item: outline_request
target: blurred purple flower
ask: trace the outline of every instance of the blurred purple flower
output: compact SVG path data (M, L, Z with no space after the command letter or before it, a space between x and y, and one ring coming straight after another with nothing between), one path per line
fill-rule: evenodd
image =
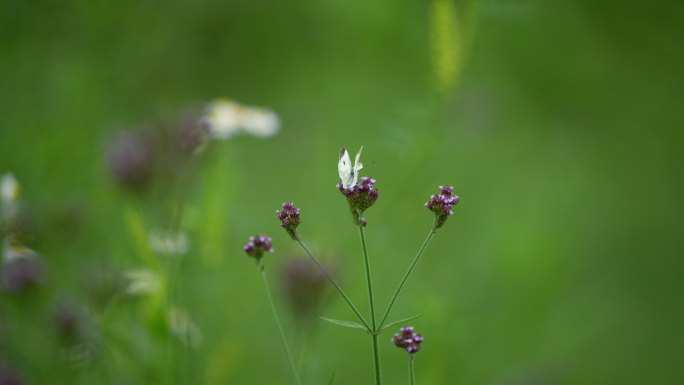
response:
M154 163L154 144L151 138L140 133L126 132L122 132L115 137L110 144L108 150L108 166L113 176L117 183L124 187L139 191L144 190L149 184L153 173Z
M6 362L0 361L0 385L22 385L26 383L21 379L18 373L11 365Z
M57 304L53 309L51 318L54 330L58 338L65 344L75 344L81 342L86 339L88 332L88 324L86 314L81 308L70 302L62 301Z
M35 287L39 286L44 282L45 276L45 269L37 253L32 250L6 240L4 248L4 262L0 268L0 281L4 291L15 294L20 294L26 292Z
M177 122L177 128L175 133L177 146L181 153L192 154L199 149L206 140L207 134L198 121L198 114L193 112L188 112Z
M264 235L256 235L250 237L248 242L242 247L248 256L254 258L259 262L265 252L273 252L272 242L272 238Z
M281 275L284 290L295 314L301 319L315 319L318 310L328 285L328 279L324 273L314 264L309 259L294 259L287 262L282 268ZM330 272L332 267L327 266L326 270Z

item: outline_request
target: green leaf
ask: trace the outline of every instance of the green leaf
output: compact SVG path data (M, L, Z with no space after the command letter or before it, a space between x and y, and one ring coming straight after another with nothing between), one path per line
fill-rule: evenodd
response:
M350 321L338 320L320 316L321 319L331 323L334 324L348 328L354 328L359 329L366 330L366 327L358 323Z
M391 322L383 326L381 330L383 330L389 327L402 323L421 317L424 314L420 314L418 315L417 315L410 317Z

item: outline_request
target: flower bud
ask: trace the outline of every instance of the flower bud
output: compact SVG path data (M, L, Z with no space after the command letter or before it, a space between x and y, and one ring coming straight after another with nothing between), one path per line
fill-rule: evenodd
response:
M283 227L293 240L298 240L298 237L296 231L297 228L300 223L300 211L298 208L294 207L292 202L287 201L282 204L282 209L276 211L277 215L281 222L280 226Z

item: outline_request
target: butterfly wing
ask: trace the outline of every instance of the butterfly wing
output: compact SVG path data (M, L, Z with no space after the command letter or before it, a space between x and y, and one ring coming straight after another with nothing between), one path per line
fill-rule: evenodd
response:
M342 148L340 152L338 166L338 171L340 179L344 188L349 188L353 184L355 179L350 157L346 149Z
M355 162L353 168L353 176L354 182L355 184L358 178L358 172L363 168L363 164L360 162L360 158L363 147L362 145L361 147L356 155L355 160Z

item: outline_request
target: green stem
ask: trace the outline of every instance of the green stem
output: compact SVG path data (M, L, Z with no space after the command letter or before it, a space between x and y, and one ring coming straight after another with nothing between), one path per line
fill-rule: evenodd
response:
M381 385L382 383L381 379L380 360L378 348L378 330L376 326L374 299L372 287L372 281L369 261L366 240L363 226L359 226L359 231L361 240L365 266L369 299L370 313L371 313L372 337L374 360L376 385Z
M297 241L311 259L324 274L327 278L329 282L333 285L338 292L346 302L359 320L365 327L370 333L372 330L365 319L360 313L349 297L345 293L314 255L311 251L304 243L301 239L297 233Z
M408 356L409 369L410 385L415 385L415 376L414 363L414 359L413 354L409 353Z
M294 363L285 334L278 315L275 306L268 283L266 277L262 264L259 267L262 279L269 302L284 346L286 352L290 367L294 376L296 385L301 385L302 383L299 377L299 375Z
M379 329L382 329L397 299L399 294L418 263L428 245L436 233L436 229L433 224L432 230L431 229L419 250L403 277L394 293L388 306L380 323Z

